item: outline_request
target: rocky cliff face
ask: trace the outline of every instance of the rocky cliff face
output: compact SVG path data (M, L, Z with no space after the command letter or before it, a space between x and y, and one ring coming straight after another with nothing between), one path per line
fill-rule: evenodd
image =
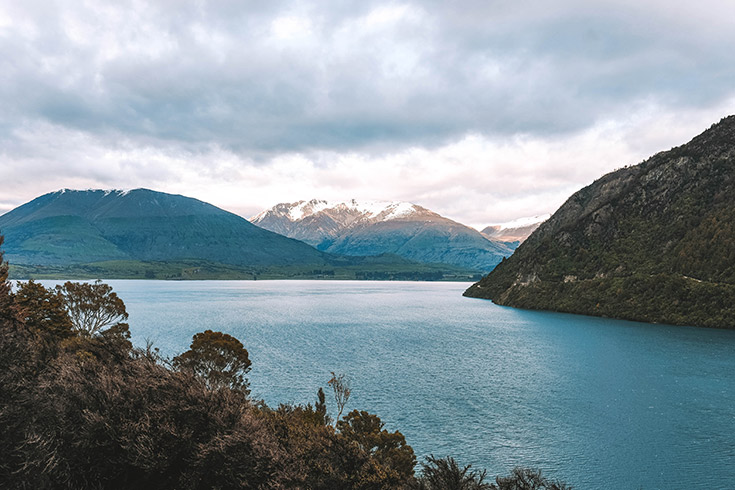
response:
M490 274L466 291L465 296L491 299L500 304L525 308L544 309L656 322L735 328L735 168L735 116L730 116L684 145L656 155L640 164L610 173L575 194L519 247L512 257L502 263Z

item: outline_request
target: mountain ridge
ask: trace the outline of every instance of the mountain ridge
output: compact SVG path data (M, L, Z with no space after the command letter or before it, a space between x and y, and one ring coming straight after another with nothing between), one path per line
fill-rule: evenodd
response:
M619 169L604 176L574 194L518 248L512 256L465 292L466 296L490 299L502 305L613 317L651 322L735 328L735 130L735 116L728 116L685 144L657 154L637 165Z
M370 201L365 203L354 200L333 202L314 199L289 203L281 203L260 213L252 218L252 222L267 229L304 241L323 251L343 255L374 255L382 253L390 253L423 263L444 263L486 272L492 269L502 258L511 255L514 245L491 240L483 236L476 230L442 216L424 207L411 203L396 201Z

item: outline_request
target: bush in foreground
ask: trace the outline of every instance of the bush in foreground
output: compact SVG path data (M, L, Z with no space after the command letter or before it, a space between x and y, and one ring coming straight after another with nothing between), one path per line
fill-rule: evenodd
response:
M484 483L485 474L461 467L452 459L428 459L419 478L414 475L415 455L400 431L388 432L378 416L355 409L333 424L327 412L324 393L320 388L315 405L282 405L275 409L249 399L246 376L251 364L244 346L229 335L209 331L195 335L191 350L169 362L149 347L138 349L132 347L124 306L106 284L88 288L69 283L53 291L31 281L20 284L14 295L7 281L7 269L0 255L0 487L26 489L145 488L168 489L290 488L309 489L441 489L562 490L565 486L553 486L528 470L516 470L510 477L496 479L497 485ZM98 317L87 306L97 304L110 310ZM70 292L76 295L70 303Z

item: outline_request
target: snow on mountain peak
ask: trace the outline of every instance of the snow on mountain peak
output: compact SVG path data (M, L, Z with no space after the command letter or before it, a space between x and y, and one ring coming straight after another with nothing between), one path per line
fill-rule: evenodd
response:
M488 226L480 232L488 238L508 242L516 241L520 242L524 241L540 224L548 219L551 216L547 214L530 217L519 218L512 221Z
M545 221L552 215L548 214L535 216L519 218L508 222L492 225L502 230L505 229L511 229L524 227L534 225Z
M387 214L382 217L383 221L405 217L415 214L418 210L416 206L410 203L404 202L395 202L390 204L384 209Z
M282 203L260 213L251 219L256 223L263 219L269 214L273 214L286 217L291 221L295 222L324 211L330 211L334 213L346 213L359 215L360 219L386 221L410 216L421 211L421 208L411 203L394 201L359 201L352 199L348 201L330 201L313 199L309 201L300 201L293 203Z
M77 189L63 188L52 193L60 195L67 193L67 192L71 193L78 192L76 193L87 192L103 192L104 197L114 193L115 194L122 197L130 193L133 189L97 189L93 188L81 189Z
M355 211L363 215L368 219L379 219L383 221L411 215L416 211L416 206L410 203L405 202L383 201L366 201L360 202L353 199L347 202L337 203L335 207L342 206L348 210Z
M291 207L287 214L288 217L293 221L297 221L305 217L319 212L329 207L329 203L327 201L314 199L309 201L300 201Z

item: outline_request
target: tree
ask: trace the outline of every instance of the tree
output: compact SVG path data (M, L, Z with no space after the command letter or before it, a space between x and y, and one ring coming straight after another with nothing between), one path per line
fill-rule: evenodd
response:
M351 394L349 377L348 379L345 374L336 375L335 372L331 372L332 376L328 383L333 389L335 399L338 409L338 414L336 420L339 420L345 406L348 401Z
M203 379L209 388L215 390L227 387L248 394L248 382L245 376L250 370L251 362L247 351L239 340L225 333L207 330L194 336L189 350L174 358L173 363L175 368L184 371L189 371Z
M489 482L485 483L486 471L471 470L471 465L461 467L454 458L450 457L438 459L432 455L426 457L426 462L422 464L422 474L419 480L419 488L423 490L491 490L497 488Z
M384 429L384 424L378 416L364 411L353 410L335 424L341 436L358 445L360 449L366 452L382 466L384 472L392 473L394 478L398 481L407 482L413 478L414 468L416 461L413 449L407 444L404 436L399 431L389 432Z
M325 394L322 388L320 387L317 394L317 401L315 407L315 412L316 416L322 423L322 425L327 425L331 423L329 415L327 414L327 410L325 398Z
M506 477L496 477L497 490L572 490L572 487L563 482L548 479L543 476L540 470L518 467L513 469L510 476Z
M243 409L242 398L229 390L203 390L189 373L172 371L148 359L128 356L118 363L104 358L92 363L80 363L73 354L63 351L54 362L48 363L34 375L36 380L26 389L18 384L11 386L15 392L24 388L23 396L15 398L11 411L0 411L0 488L27 489L195 489L238 489L283 488L284 459L288 456L255 412ZM97 336L83 338L90 343L99 342L109 329ZM0 399L0 408L5 409L6 399ZM7 379L4 373L0 373L0 380ZM9 433L9 424L17 429ZM0 385L0 393L7 389Z
M15 295L15 300L19 313L19 319L44 339L49 339L53 344L73 335L73 325L66 309L63 296L56 290L50 290L31 280L27 282L18 284L18 289Z
M102 330L120 324L129 317L123 302L112 289L112 287L99 281L92 283L83 283L67 282L63 285L56 287L59 294L63 297L65 306L75 330L90 336L98 333Z

